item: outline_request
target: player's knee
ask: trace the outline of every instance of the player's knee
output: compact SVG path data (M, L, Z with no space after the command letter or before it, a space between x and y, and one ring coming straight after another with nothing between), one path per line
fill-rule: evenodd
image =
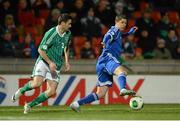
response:
M42 83L38 81L31 81L31 87L35 88L40 87Z
M43 77L37 76L36 75L33 79L33 81L31 81L31 86L32 88L36 88L41 86L43 82Z
M127 72L123 67L119 67L115 69L114 74L118 76L118 75L123 74L124 74L126 77L128 73Z
M118 76L118 77L121 76L125 76L126 77L127 76L127 72L125 71L123 72L121 72Z
M123 71L122 74L123 72L126 77L128 75L127 71Z
M48 97L52 96L56 94L56 90L51 88L50 87L47 91L47 93Z
M97 94L99 99L102 98L104 98L106 93L107 92L101 91L97 91L96 94Z
M122 75L127 76L128 73L127 72L123 70L124 71L120 71L117 75L116 73L117 76Z

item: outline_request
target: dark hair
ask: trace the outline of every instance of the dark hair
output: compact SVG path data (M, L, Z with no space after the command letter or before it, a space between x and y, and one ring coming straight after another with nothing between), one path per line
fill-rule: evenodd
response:
M61 14L58 19L58 24L61 24L61 22L67 22L70 18L71 20L71 16L68 15L70 14L65 13L63 14Z
M126 15L121 14L123 15L118 15L115 17L115 21L118 21L122 19L127 19Z

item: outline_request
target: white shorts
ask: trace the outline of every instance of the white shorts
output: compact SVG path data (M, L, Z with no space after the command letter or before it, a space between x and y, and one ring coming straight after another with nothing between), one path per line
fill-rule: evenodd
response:
M33 71L32 77L36 76L40 76L44 77L44 80L48 80L46 79L50 80L55 81L59 83L60 81L60 71L57 71L56 69L56 73L53 73L51 72L49 67L47 63L46 63L42 60L37 60L35 65Z

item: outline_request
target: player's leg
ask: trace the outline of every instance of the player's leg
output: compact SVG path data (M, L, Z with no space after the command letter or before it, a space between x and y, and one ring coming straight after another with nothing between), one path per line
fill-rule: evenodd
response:
M106 72L102 71L104 70L100 70L98 71L97 72L98 78L97 89L96 93L92 93L81 99L72 103L70 106L74 111L79 112L80 112L80 106L85 104L93 102L97 100L99 100L99 99L104 97L108 89L108 87L112 85L112 75L110 75Z
M33 107L45 101L50 97L54 95L56 93L57 85L58 87L58 82L50 80L47 80L47 90L46 91L42 93L36 98L31 102L29 103L24 106L24 114L28 113L32 107Z
M120 94L121 96L130 95L135 95L136 93L132 90L127 90L126 87L126 79L127 73L123 66L117 66L115 70L114 69L114 74L118 77L118 81L120 89L121 89Z
M79 105L87 104L93 102L102 98L104 98L105 95L108 89L108 87L106 86L100 86L102 87L97 87L97 89L96 93L92 93L85 97L77 101Z
M32 81L30 81L27 83L21 88L20 87L20 91L23 95L26 91L28 91L41 86L43 82L44 78L45 77L39 76L35 76Z
M44 78L41 76L35 76L32 81L27 82L24 86L18 89L12 97L12 101L15 102L18 98L19 100L19 97L27 91L31 90L38 87L42 85Z
M31 102L27 104L31 107L35 107L34 106L39 104L45 101L50 97L54 95L56 92L56 91L58 84L56 81L47 80L47 85L48 83L47 87L48 87L46 91L42 93L36 98Z
M12 97L12 101L14 102L23 94L27 91L28 91L40 86L43 82L44 81L44 77L46 76L48 66L47 68L47 65L41 60L37 60L33 70L32 78L33 76L33 81L30 81L24 85L24 86L17 90L13 96Z
M36 98L31 102L25 105L24 108L24 112L25 114L29 112L31 108L45 101L50 97L54 95L56 92L57 87L60 80L59 71L56 71L56 73L51 73L48 67L46 68L47 70L47 72L45 76L44 75L46 82L47 80L47 89L46 91L42 93Z
M114 58L110 57L109 61L106 63L105 67L108 73L113 75L113 74L117 76L118 78L118 83L120 87L120 91L121 89L120 94L121 96L128 95L135 95L135 92L132 90L127 90L126 87L126 77L127 73L126 71L116 58Z
M86 104L91 103L102 98L104 98L105 94L107 93L108 87L109 86L100 86L102 87L97 87L97 89L96 93L92 93L83 98L79 100L74 102L70 105L71 109L77 112L80 112L80 106Z
M118 66L114 71L114 73L117 77L118 75L118 81L120 89L125 89L126 87L126 77L127 73L123 67L124 66Z

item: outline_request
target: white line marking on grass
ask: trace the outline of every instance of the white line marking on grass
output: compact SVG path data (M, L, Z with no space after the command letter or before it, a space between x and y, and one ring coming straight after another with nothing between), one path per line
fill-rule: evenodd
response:
M106 111L124 111L122 110L127 111L128 109L128 111L132 109L129 108L125 108L127 109L121 108L114 108L104 109L101 107L94 109L95 108L86 107L88 108L84 107L83 106L83 110L86 111L103 111L101 110ZM64 109L56 108L52 109L44 108L43 109L33 108L32 111L70 111L71 109L70 108ZM141 110L149 111L145 109L148 109L152 111L155 111L160 110L158 111L167 110L174 110L175 109L180 110L180 108L174 108L176 107L172 108L145 108L145 107ZM9 112L14 111L12 112L17 111L22 111L25 109L21 108L23 109L12 109L0 110L0 112Z

